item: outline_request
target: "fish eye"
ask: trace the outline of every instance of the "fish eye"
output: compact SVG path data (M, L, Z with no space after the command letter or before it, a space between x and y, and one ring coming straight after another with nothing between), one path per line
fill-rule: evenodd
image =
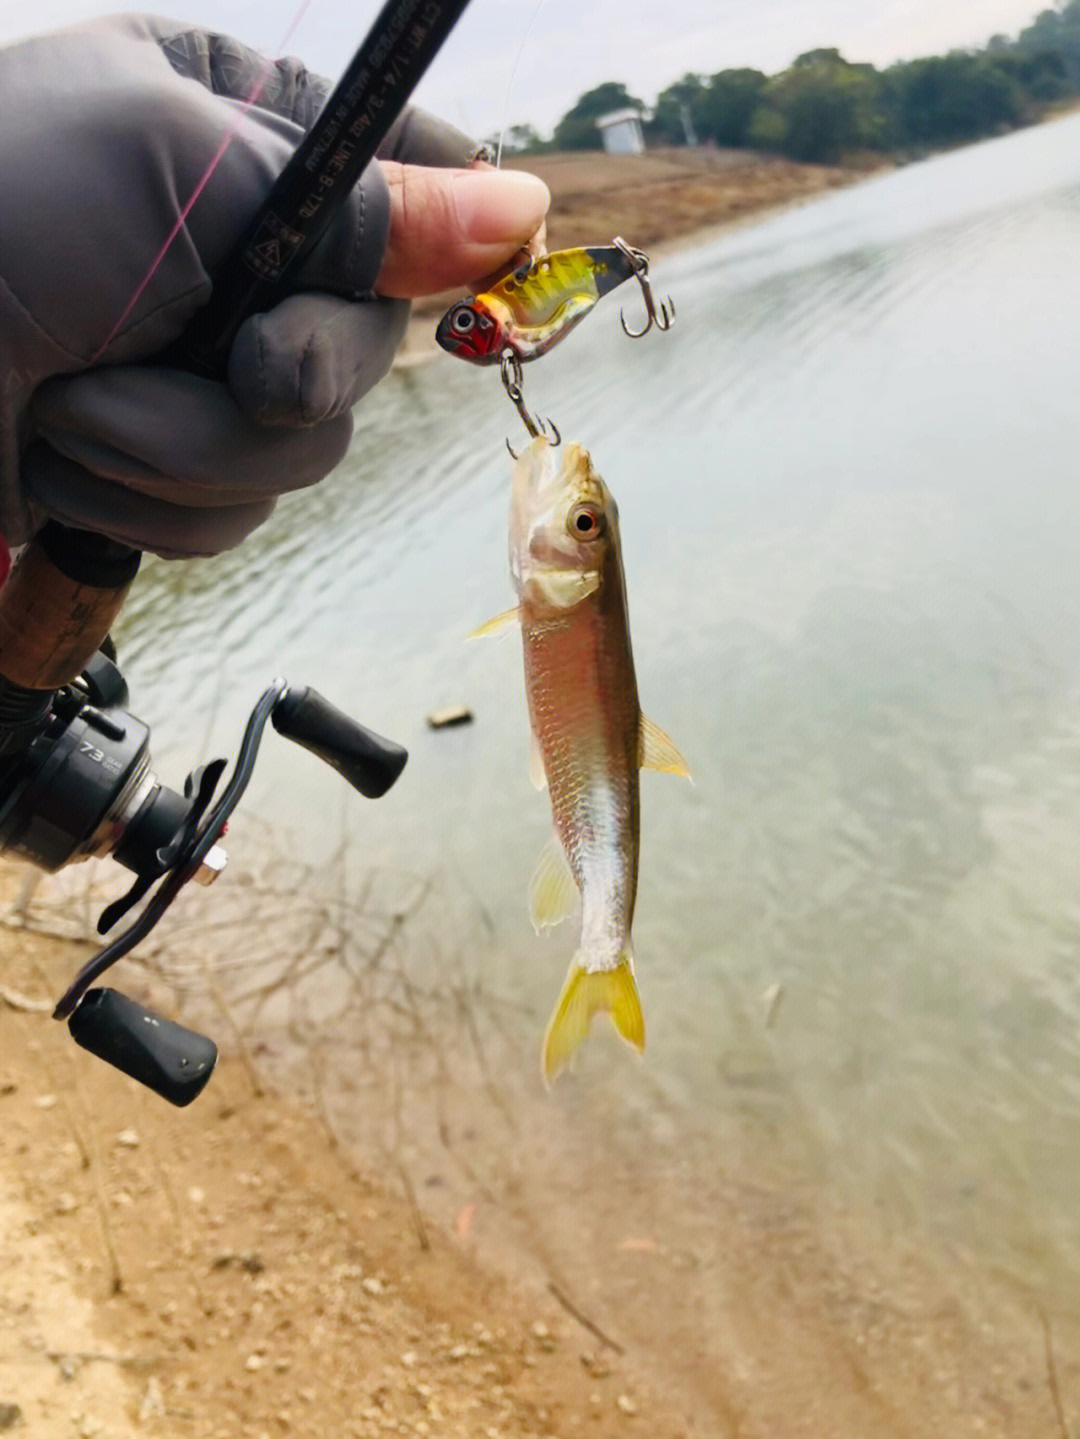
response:
M589 504L581 504L572 509L568 518L568 528L577 538L587 540L595 539L603 533L604 525L603 515L596 507Z
M453 330L457 333L462 335L470 333L475 324L475 314L469 309L463 308L454 314L451 322Z

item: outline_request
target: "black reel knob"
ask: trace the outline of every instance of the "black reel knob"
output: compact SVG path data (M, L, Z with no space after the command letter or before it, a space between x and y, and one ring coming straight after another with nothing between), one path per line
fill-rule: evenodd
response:
M69 1031L80 1046L179 1107L189 1105L202 1091L214 1070L218 1052L212 1040L155 1014L113 989L90 989L68 1021Z

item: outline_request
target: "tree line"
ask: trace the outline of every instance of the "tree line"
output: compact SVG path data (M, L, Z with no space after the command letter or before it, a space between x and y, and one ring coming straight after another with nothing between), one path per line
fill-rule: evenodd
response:
M787 70L772 76L751 68L725 69L710 75L688 74L661 92L651 110L620 83L606 82L585 93L556 125L551 142L545 142L528 126L510 127L507 146L520 150L599 148L598 116L631 107L641 112L647 139L656 144L677 145L712 142L720 146L764 150L805 162L834 163L859 152L920 153L981 138L1037 120L1050 106L1080 96L1080 0L1060 0L1055 8L1044 10L1014 39L996 34L985 47L900 62L880 70L869 64L848 62L836 48L818 48L799 56Z

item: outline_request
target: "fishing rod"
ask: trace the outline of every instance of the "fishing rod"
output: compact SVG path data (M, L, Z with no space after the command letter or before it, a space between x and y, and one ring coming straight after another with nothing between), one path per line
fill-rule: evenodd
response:
M186 881L213 882L226 862L217 840L247 783L266 722L334 767L355 789L377 798L395 782L407 759L405 749L368 731L309 689L274 680L252 711L232 776L215 804L212 795L227 763L218 759L190 774L181 794L161 784L149 767L149 728L127 710L128 692L108 636L142 560L140 552L114 540L49 521L25 546L0 594L0 852L8 851L49 872L90 856L110 856L136 875L128 894L105 909L97 926L102 934L157 886L139 917L86 964L54 1011L81 1045L177 1105L189 1104L208 1081L218 1051L211 1040L155 1015L114 990L89 986L151 930ZM223 378L235 334L244 320L282 300L303 258L322 237L466 7L469 0L388 0L313 124L282 171L236 249L214 277L211 298L162 360L211 378Z

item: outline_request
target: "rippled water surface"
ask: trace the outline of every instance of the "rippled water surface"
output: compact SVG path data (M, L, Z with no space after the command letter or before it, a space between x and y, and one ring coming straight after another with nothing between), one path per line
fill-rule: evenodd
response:
M447 1213L479 1192L497 1206L524 1192L532 1207L517 1236L629 1340L666 1293L710 1367L731 1361L725 1315L740 1302L724 1260L731 1210L758 1192L769 1215L795 1191L830 1262L890 1270L910 1244L949 1294L985 1298L989 1282L1049 1313L1068 1313L1080 1282L1080 352L1080 119L1069 119L889 174L738 230L656 266L657 285L677 298L677 327L630 344L605 304L559 351L527 372L529 402L589 448L619 501L642 704L689 756L696 784L644 775L642 876L634 938L650 1040L643 1066L600 1034L575 1075L544 1097L536 1068L539 1038L574 941L567 929L539 942L525 917L525 885L547 829L546 801L530 789L518 640L465 641L470 629L511 603L504 548L509 465L503 442L518 424L493 375L440 360L393 376L363 406L349 460L319 491L291 498L245 551L208 564L146 567L121 633L137 707L154 725L158 769L171 780L211 749L233 750L247 708L273 673L311 683L361 720L409 745L412 760L399 787L377 805L343 797L336 779L278 739L268 737L248 808L272 837L233 862L256 870L273 853L312 861L315 884L358 886L367 871L415 876L434 887L401 961L426 982L444 964L487 1001L470 1020L470 1071L456 1042L446 1044L457 1109L441 1119L442 1169L408 1126L431 1096L415 1073L399 1149ZM430 709L461 701L476 714L473 726L434 734L424 723ZM700 1372L687 1409L699 1418L721 1402ZM673 1261L631 1281L650 1246Z

